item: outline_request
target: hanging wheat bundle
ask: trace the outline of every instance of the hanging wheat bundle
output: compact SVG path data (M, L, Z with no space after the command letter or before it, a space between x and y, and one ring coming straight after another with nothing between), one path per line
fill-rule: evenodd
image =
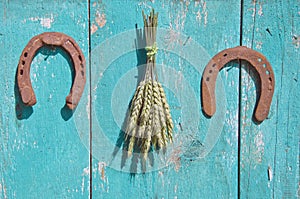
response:
M170 112L170 110L163 87L158 81L158 77L155 64L155 56L158 50L156 43L156 37L158 13L155 13L153 8L149 16L145 16L143 11L144 25L144 30L146 42L147 61L146 70L143 80L139 84L132 100L126 127L126 135L125 140L128 144L128 153L127 155L129 158L137 146L141 155L142 169L144 173L146 168L145 164L151 147L158 152L161 150L165 152L168 143L172 142L173 121Z

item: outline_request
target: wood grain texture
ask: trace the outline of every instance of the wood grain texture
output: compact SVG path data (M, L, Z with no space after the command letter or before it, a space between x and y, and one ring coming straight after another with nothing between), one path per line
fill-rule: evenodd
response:
M300 24L299 1L245 1L244 8L243 39L243 44L256 50L264 54L268 59L273 67L276 81L276 89L268 119L259 125L254 124L251 119L256 99L256 88L247 70L243 70L242 79L242 102L241 147L241 171L240 194L241 198L299 198L299 147L300 125L298 116L300 112L299 65L300 61L299 50L299 30Z
M93 133L93 198L202 198L207 196L211 198L237 198L238 178L238 110L239 72L236 63L230 63L226 69L222 70L218 83L224 86L226 93L225 98L220 98L218 94L222 94L223 90L217 90L217 109L224 110L224 118L221 117L216 126L221 125L223 129L220 136L209 129L216 118L208 119L201 113L200 94L200 82L203 70L211 57L218 52L229 47L236 47L239 43L240 3L235 1L226 2L220 1L136 1L91 1L92 65ZM165 88L175 125L175 140L174 147L169 147L167 158L167 164L158 166L161 161L155 157L154 168L148 167L149 172L143 175L139 173L130 178L130 170L131 160L129 158L121 171L121 159L122 149L111 162L111 157L119 135L126 113L127 108L136 86L143 73L143 59L140 48L136 53L135 39L137 38L135 24L140 28L143 24L141 11L149 12L152 6L159 13L158 26L158 44L159 50L157 60L159 77ZM210 144L213 150L199 158L204 149L210 148Z
M31 109L22 105L17 92L15 78L18 61L23 49L32 37L46 31L60 31L74 38L82 49L87 59L88 57L88 2L71 0L65 1L31 1L24 0L20 1L1 1L1 53L2 57L1 82L1 97L2 103L1 107L0 162L0 198L89 198L89 179L88 175L89 159L89 152L82 143L77 130L74 118L78 112L73 113L64 107L66 94L68 94L72 84L72 63L68 55L60 49L43 48L35 57L31 65L31 80L37 99L37 104ZM89 136L89 129L87 128L82 136ZM87 114L84 108L82 115ZM87 91L83 96L87 97ZM81 118L87 120L85 116Z

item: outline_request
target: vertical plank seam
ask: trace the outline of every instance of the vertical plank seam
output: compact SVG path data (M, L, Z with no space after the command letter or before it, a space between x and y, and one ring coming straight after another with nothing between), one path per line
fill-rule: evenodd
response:
M89 107L89 119L90 117L89 124L89 151L90 149L89 158L89 198L92 199L92 175L93 168L92 170L92 82L91 78L92 73L91 60L91 10L90 6L91 2L90 0L86 1L88 2L88 51L89 57L88 55L89 73L89 99L88 97L89 102L88 102L90 106Z
M242 76L241 65L241 61L239 61L239 90L238 99L239 103L238 108L238 146L238 166L237 173L238 171L237 178L237 197L240 198L240 177L240 172L241 166L240 168L241 158L241 127L242 129L241 121L242 121L241 117L241 113L242 107L241 108L242 102ZM241 47L243 44L243 24L244 6L244 0L241 0L240 7L240 40L239 42Z

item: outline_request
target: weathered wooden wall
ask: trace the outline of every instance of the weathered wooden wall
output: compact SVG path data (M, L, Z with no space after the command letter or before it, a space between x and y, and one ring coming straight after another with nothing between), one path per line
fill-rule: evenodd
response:
M300 124L298 117L300 110L299 65L300 29L300 4L298 0L283 1L277 0L238 1L220 0L207 1L203 0L63 0L49 1L8 0L0 2L0 52L2 59L1 82L0 139L0 198L273 198L300 198L299 156ZM169 149L165 160L155 156L155 167L149 167L146 174L131 175L133 162L131 158L127 160L125 165L121 170L122 152L121 148L113 155L122 127L128 105L143 71L145 59L136 27L141 28L143 24L141 11L149 12L152 7L159 12L158 42L159 50L157 57L159 78L166 91L175 125L175 142ZM210 119L206 118L201 111L200 92L200 83L202 72L209 59L221 50L240 45L244 45L263 53L273 66L276 80L276 87L269 116L262 124L257 125L251 120L256 100L256 88L246 63L231 62L221 71L217 83L217 113ZM32 109L22 105L16 88L15 76L20 54L27 43L33 36L48 31L64 32L75 39L81 48L87 60L87 84L78 108L73 113L64 108L65 98L72 84L72 63L68 55L59 49L42 49L33 60L31 67L31 78L38 102Z

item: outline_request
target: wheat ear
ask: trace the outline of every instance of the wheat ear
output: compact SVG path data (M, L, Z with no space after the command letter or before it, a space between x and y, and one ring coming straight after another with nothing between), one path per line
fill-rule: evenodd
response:
M145 84L143 104L142 110L140 116L140 120L139 120L141 125L145 125L149 118L151 106L152 104L152 85L151 81L147 81Z
M159 82L158 85L163 106L166 120L167 128L168 137L171 142L172 142L173 137L172 135L174 126L173 124L172 117L171 117L169 105L168 105L165 93L163 88L161 84Z
M138 124L138 118L143 104L144 90L144 83L146 82L140 82L140 83L137 89L136 90L135 95L132 101L132 103L130 109L130 114L129 118L127 122L126 133L127 134L125 139L128 139L129 134L130 135L130 139L128 149L128 157L130 156L133 150L134 145L135 141L135 137L138 129L137 130Z

